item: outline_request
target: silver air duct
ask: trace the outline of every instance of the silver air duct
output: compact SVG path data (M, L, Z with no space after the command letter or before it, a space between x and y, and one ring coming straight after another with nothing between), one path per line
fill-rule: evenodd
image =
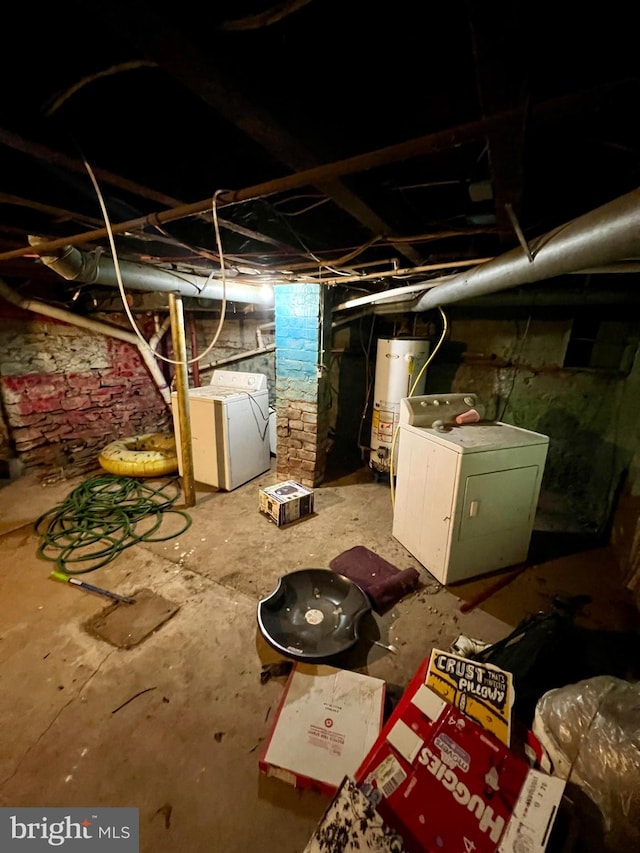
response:
M273 286L265 284L258 285L242 284L227 281L224 286L220 280L128 261L118 261L124 289L169 292L191 297L221 300L225 294L228 301L251 303L269 308L274 304ZM84 283L118 287L118 282L114 261L109 255L84 253L71 245L62 250L60 256L43 255L39 260L65 279ZM36 247L42 238L30 236L28 242Z
M599 267L619 261L637 259L640 255L640 189L637 189L562 226L530 243L531 262L522 248L514 249L493 260L453 277L444 284L435 286L412 306L411 311L420 312L474 297L497 292L523 285Z

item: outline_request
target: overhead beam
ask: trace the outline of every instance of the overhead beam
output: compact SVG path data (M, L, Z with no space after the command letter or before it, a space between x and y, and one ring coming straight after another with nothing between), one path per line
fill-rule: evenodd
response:
M216 198L219 207L313 185L323 181L411 159L417 156L431 154L483 140L488 133L513 121L514 111L507 111L483 120L479 120L331 163L263 182L240 190L223 192ZM531 110L531 118L541 122L567 115L578 110L596 110L604 106L610 106L613 94L620 91L629 81L620 84L573 94L542 103ZM161 224L195 215L211 208L212 201L210 196L202 201L181 205L142 217L113 224L111 228L114 234L146 226L153 220ZM71 245L78 245L106 238L108 234L106 227L55 240L39 243L38 254L44 254ZM34 247L30 245L0 254L0 261L35 253ZM638 81L630 81L636 90Z
M0 128L0 144L32 157L60 167L66 171L87 176L86 166L82 161L38 143L30 141L8 130ZM115 187L136 196L172 208L185 204L180 200L130 180L98 166L91 166L98 183ZM261 233L224 219L219 218L218 223L222 228L260 242L275 246L277 248L300 255L300 252L290 246ZM91 223L90 217L83 216L84 221ZM36 201L29 204L36 209ZM205 214L207 210L202 210L199 215Z
M61 221L74 221L82 224L99 226L102 222L98 219L87 215L46 204L41 203L3 192L0 192L0 204L5 204L13 206L22 207L42 213Z
M87 176L86 167L82 161L50 148L44 145L30 141L4 128L0 128L0 143L7 147L35 158L60 167L70 172ZM137 196L170 207L177 205L181 201L96 166L91 166L98 182L113 186Z
M124 2L113 1L100 7L99 14L108 20L120 37L125 37L148 58L162 68L268 152L271 156L296 172L309 170L318 165L318 159L261 106L229 81L229 72L220 73L207 54L176 28L175 21L161 19L155 6L152 12L148 4L139 5L133 0ZM393 244L394 229L338 178L334 178L313 184L374 235L387 237L397 251L414 263L420 263L423 256L408 243Z
M477 9L469 3L469 13L471 17L471 33L479 102L484 118L508 110L513 111L513 120L507 125L497 127L487 134L487 153L490 169L497 228L502 233L513 233L511 211L520 217L524 188L524 152L525 126L528 105L523 88L526 84L525 74L527 46L513 39L513 32L519 28L504 27L504 21L511 13L503 8L493 12L490 5Z

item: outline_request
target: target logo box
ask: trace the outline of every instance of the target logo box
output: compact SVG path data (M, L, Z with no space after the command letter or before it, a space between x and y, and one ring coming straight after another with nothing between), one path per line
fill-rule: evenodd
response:
M271 730L259 760L260 771L299 788L313 789L331 798L336 794L345 776L352 776L375 742L382 728L386 684L383 680L359 673L324 665L318 665L296 662L292 669L283 692Z

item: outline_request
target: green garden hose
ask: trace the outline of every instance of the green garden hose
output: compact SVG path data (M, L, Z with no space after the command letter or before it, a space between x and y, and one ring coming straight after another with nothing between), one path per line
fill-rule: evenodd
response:
M172 478L158 488L133 477L105 474L88 479L70 493L64 502L43 514L34 523L35 531L42 537L37 553L39 557L54 563L57 569L68 575L81 574L96 570L110 562L125 549L137 543L166 541L180 535L190 527L192 521L189 513L172 507L181 493L177 478ZM158 533L168 513L182 516L184 523L180 530L163 536ZM88 564L81 568L70 569L70 564Z

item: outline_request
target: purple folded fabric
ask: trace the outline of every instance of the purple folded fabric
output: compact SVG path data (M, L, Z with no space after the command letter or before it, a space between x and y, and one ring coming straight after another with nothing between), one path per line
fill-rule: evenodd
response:
M401 570L364 546L355 546L332 559L329 564L331 569L355 582L367 593L373 607L377 612L381 612L399 601L404 595L417 589L419 582L419 572L412 568Z

